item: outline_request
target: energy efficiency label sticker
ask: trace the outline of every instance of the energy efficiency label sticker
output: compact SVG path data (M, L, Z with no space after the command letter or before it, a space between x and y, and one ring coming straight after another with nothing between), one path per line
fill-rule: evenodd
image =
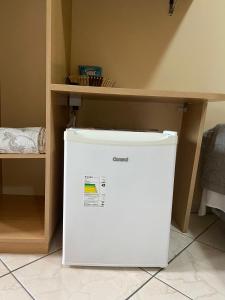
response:
M106 196L105 192L106 184L106 178L103 176L84 176L84 184L83 188L84 192L84 206L89 207L104 207L105 205L105 200Z

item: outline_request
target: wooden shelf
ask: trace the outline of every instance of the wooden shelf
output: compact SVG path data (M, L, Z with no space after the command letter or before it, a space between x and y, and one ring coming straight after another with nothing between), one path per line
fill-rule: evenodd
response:
M0 159L45 159L46 155L44 154L23 154L17 153L19 154L9 153L0 153Z
M210 101L214 102L219 101L225 101L225 94L213 93L204 93L184 92L162 91L155 91L147 89L135 89L121 88L101 87L81 86L62 84L51 84L51 91L72 94L77 94L77 95L93 97L98 96L109 96L129 98L142 98L149 101L170 102L179 102L183 103L186 102L193 103L206 101Z
M0 252L47 252L47 243L44 236L44 197L38 196L5 195L1 195L0 200Z

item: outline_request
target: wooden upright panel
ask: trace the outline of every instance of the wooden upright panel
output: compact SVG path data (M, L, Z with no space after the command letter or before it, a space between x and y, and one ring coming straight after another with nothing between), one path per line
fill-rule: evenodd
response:
M2 194L2 160L0 160L0 194ZM0 81L0 127L1 125L1 79Z
M207 105L207 102L201 102L203 103L189 104L186 105L186 110L183 115L183 119L179 139L177 155L176 169L175 174L174 193L173 212L173 216L177 224L184 233L188 230L189 220L193 197L200 153L203 132Z
M46 46L47 44L46 57L47 64L46 71L47 76L46 93L46 118L47 140L46 163L46 187L45 194L46 198L45 207L45 234L48 240L50 241L60 214L62 214L62 180L63 172L62 168L63 158L63 132L68 121L67 95L52 94L50 86L52 82L64 83L66 76L68 75L70 63L71 13L72 0L47 0L47 35Z
M46 170L48 174L46 178L46 196L47 198L45 206L45 214L46 234L50 239L61 214L62 216L63 184L63 159L64 155L63 150L63 134L67 124L68 123L69 113L67 105L67 97L64 95L53 94L50 101L50 106L51 116L48 123L49 129L51 133L49 143L50 145L48 157L48 165L50 169Z

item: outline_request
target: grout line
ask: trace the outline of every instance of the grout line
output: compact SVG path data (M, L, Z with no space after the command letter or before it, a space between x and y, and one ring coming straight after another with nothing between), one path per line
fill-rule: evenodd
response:
M172 226L170 227L170 230L172 230L173 232L179 233L185 236L187 236L187 233L184 233L179 230L180 229L172 228ZM189 238L190 236L188 236ZM172 225L172 224L171 224Z
M181 291L177 290L173 287L161 280L157 277L156 277L160 272L164 270L164 268L160 268L154 275L150 274L147 270L143 268L139 268L147 273L152 277L149 279L143 284L135 291L129 296L124 300L126 300L130 299L130 298L145 286L148 282L154 278L161 281L168 286L173 289L192 300L190 297L182 293ZM174 231L183 235L191 239L192 241L176 255L168 262L168 265L174 260L181 254L190 246L196 241L198 242L197 239L208 230L211 226L215 224L218 220L216 220L211 223L199 234L194 238L183 234L177 231L173 230Z
M154 276L154 275L149 272L143 267L140 267L138 268L145 272L149 275ZM156 272L157 272L157 271L156 270Z
M195 242L195 240L191 240L193 241L191 242L186 246L172 258L169 260L168 265L174 260L181 254L190 246Z
M50 255L62 250L62 248L58 249L48 253L48 254L42 256L28 263L26 263L26 264L12 270L11 270L8 268L10 271L10 273L14 272L29 265L34 263L40 260L49 256L50 256Z
M35 300L35 299L30 293L17 278L14 274L13 272L14 272L25 267L38 261L55 253L59 251L61 251L62 248L59 248L59 249L52 251L47 254L40 257L22 266L15 269L11 270L4 261L0 258L0 260L5 267L6 267L9 272L8 273L1 276L0 277L0 278L8 275L12 275L14 278L22 287L29 295L33 300Z
M194 237L190 235L183 233L180 231L173 230L172 228L169 230L179 234L184 237L186 237L192 240L194 239Z
M196 240L202 235L212 226L219 221L218 220L217 218L216 220L215 220L204 229L201 233L196 236L194 240Z
M130 299L132 297L138 292L147 284L153 279L156 278L154 279L159 279L155 277L162 269L163 271L163 268L161 268L153 275L148 272L148 271L143 268L138 268L144 271L149 275L152 276L144 283L136 290L129 296L124 300L126 300ZM182 292L177 291L180 293Z
M160 268L154 275L150 274L147 270L143 268L139 268L147 273L152 276L152 277L143 284L127 298L124 300L128 300L129 299L140 290L151 280L154 278L160 281L168 286L174 290L175 290L189 299L191 299L191 300L193 299L183 293L172 286L171 286L165 282L161 280L157 277L156 277L160 272L164 270L164 268ZM195 242L197 241L198 243L197 239L208 230L211 226L215 224L218 220L215 220L215 221L211 223L199 234L194 238L192 238L189 236L185 235L185 236L189 237L192 241L176 255L168 262L168 265L174 260L181 254L190 246ZM183 234L177 231L173 230L174 231L183 235L185 234Z
M10 274L10 272L7 273L0 276L0 279ZM7 269L8 271L8 268Z
M208 242L205 242L197 240L197 242L209 247L219 251L223 253L225 253L225 250L219 248L211 245L209 244L206 243Z
M126 298L124 299L126 300L130 299L132 297L140 290L155 277L151 275L153 277L151 277L138 288L131 294ZM148 275L150 275L149 272Z
M159 268L159 269L157 272L156 270L154 274L152 274L144 268L139 268L141 269L150 275L154 277L156 277L154 276L160 272L160 271L164 269L165 268Z
M9 272L8 274L3 275L3 276L7 275L11 273L11 271L4 261L0 258L1 263L4 265Z
M7 269L8 271L9 269L9 273L6 275L11 275L19 284L31 298L31 299L35 300L35 299L30 293L24 286L17 278L10 270L6 264L5 265L4 260L3 262L1 258L0 260L2 263Z
M195 239L197 238L195 237L194 237L190 234L189 236L189 233L184 233L182 232L178 229L171 223L171 227L170 227L171 230L181 234L190 238ZM216 223L216 222L220 220L215 214L211 214L213 215L217 218L211 223L206 227L208 228L212 225ZM204 233L205 229L201 232L201 233L197 235L197 237ZM198 215L198 213L191 213L191 215L193 214ZM174 228L172 228L173 225Z
M25 287L13 273L10 274L14 277L14 278L22 287L27 293L27 295L28 293L30 297L34 300L36 299L32 296L32 295Z
M186 297L191 300L193 300L193 298L190 298L190 297L179 290L168 284L162 280L158 278L154 278L157 280L166 285L172 289L176 291Z
M148 272L148 271L143 268L138 268L145 272L149 275L152 276L144 283L136 290L129 296L124 300L127 300L129 299L134 295L140 290L147 284L160 272L162 268L159 270L153 275Z
M163 269L164 271L164 268L160 268L153 276L153 277L157 277L155 276L162 271Z
M196 238L192 235L188 233L184 233L178 230L179 229L175 230L171 228L171 231L178 233L185 237L187 237L193 240L194 239Z
M193 239L191 243L190 243L184 248L176 255L170 260L168 264L169 264L174 260L181 254L189 247L195 242L196 242L199 237L203 234L213 225L218 221L216 220L210 224L199 234Z
M189 238L193 240L176 255L170 260L168 264L169 264L174 260L196 241L201 243L209 247L213 248L222 252L225 252L225 251L222 250L197 240L200 236L204 234L209 228L217 222L219 222L217 218L215 221L210 224L199 234L194 238L180 232L171 228L171 230ZM0 278L1 278L10 274L14 277L14 278L22 287L29 295L33 300L35 300L35 299L19 280L17 278L13 273L14 272L29 265L42 259L61 250L63 248L58 249L40 257L37 259L22 266L15 269L11 270L9 268L0 257L0 260L7 269L9 272L5 274L0 276ZM154 278L159 281L163 283L184 296L191 300L193 299L183 293L172 286L171 286L165 282L156 277L164 268L161 268L153 275L143 268L138 268L150 275L151 277L138 288L129 296L124 300L128 300L129 299L140 290L148 283Z

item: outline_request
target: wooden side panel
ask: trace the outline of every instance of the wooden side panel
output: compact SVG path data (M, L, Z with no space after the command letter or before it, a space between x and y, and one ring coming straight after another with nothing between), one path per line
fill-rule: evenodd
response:
M46 160L46 174L45 195L46 199L45 206L45 235L48 241L50 241L60 214L62 205L62 180L63 172L62 168L63 162L63 132L68 121L67 106L67 96L51 94L50 85L52 82L57 83L64 83L66 77L69 71L70 62L71 18L71 12L72 0L47 0L47 4L46 53L46 127L47 131ZM62 99L63 105L61 106L61 101Z
M183 113L183 118L179 140L177 155L176 169L175 174L174 193L173 212L173 216L177 224L184 233L188 230L189 220L193 197L198 166L203 132L207 105L206 101L198 104L186 104L187 111Z
M198 213L200 206L202 195L202 191L201 184L200 179L201 181L201 159L200 159L198 168L197 173L195 185L193 199L192 205L191 212L196 213Z
M0 160L0 194L2 194L2 160ZM0 127L1 125L1 78L0 80Z
M48 110L50 114L48 118L47 126L50 133L48 137L48 150L46 162L46 193L45 216L45 231L47 238L51 239L53 233L57 224L59 217L62 213L63 187L63 159L64 155L63 150L63 134L69 119L69 110L67 104L67 96L57 94L53 94L50 99L48 105Z

